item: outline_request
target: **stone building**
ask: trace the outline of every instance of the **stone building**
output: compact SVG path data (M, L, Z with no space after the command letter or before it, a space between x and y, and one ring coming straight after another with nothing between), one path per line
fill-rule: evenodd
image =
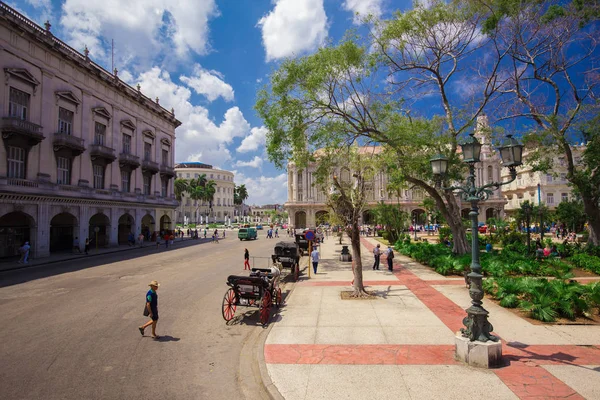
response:
M502 191L503 195L507 202L505 208L507 214L512 215L518 210L524 201L528 201L532 204L537 205L541 202L551 210L555 209L561 202L573 200L572 188L566 178L567 174L567 166L564 155L554 157L552 171L548 173L533 170L531 166L526 164L518 168L518 172L517 179L510 184L503 187ZM580 159L584 146L582 145L573 147L574 161L576 165L580 163ZM508 175L503 170L503 179L508 180Z
M231 222L234 216L234 175L232 172L214 168L210 165L197 162L176 163L175 170L178 178L189 180L194 179L198 179L201 175L205 175L206 179L215 181L216 185L216 191L211 205L209 202L191 199L187 193L182 196L182 200L177 210L177 223L180 224L188 223L197 224L209 222L211 223L215 222L220 223Z
M297 228L314 227L324 221L329 211L326 206L327 195L316 187L313 175L316 168L312 165L302 170L298 169L293 163L288 163L288 198L284 206L289 215L289 222ZM425 195L421 189L404 189L400 195L389 193L387 189L388 179L386 172L378 172L372 181L366 183L367 189L367 205L359 222L361 224L373 224L373 218L372 210L379 203L398 205L411 216L412 221L422 226L428 222L426 212L422 205ZM499 157L490 146L484 134L476 134L482 145L481 162L476 165L477 184L481 185L501 178L501 166ZM480 210L479 221L483 222L492 217L502 214L505 201L500 190L496 190L488 200L480 203ZM351 176L350 169L343 167L336 169L335 173L343 180L349 180ZM359 153L368 156L382 150L378 147L369 146L359 148ZM481 133L488 124L486 117L479 117L477 131ZM470 204L459 200L464 218L468 218Z
M16 256L23 242L30 241L33 257L44 257L53 252L71 250L74 238L78 237L82 247L86 237L92 238L92 245L109 246L125 243L130 232L136 235L142 232L151 238L154 232L171 228L176 202L173 194L175 130L180 124L173 112L160 107L159 99L152 100L141 93L140 87L132 88L119 79L116 69L112 74L90 60L87 49L81 54L54 36L48 22L43 29L5 4L0 2L0 67L4 77L4 84L0 86L0 130L2 134L0 149L0 258Z

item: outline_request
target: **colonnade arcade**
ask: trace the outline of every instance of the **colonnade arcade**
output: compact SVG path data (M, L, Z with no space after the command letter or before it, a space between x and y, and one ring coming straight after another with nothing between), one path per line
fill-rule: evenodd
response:
M73 249L75 238L79 239L80 247L83 251L85 240L89 236L91 247L103 247L127 244L131 233L136 240L141 232L147 240L151 240L162 230L166 231L171 229L171 217L166 210L160 213L158 227L156 221L158 210L154 209L125 206L121 207L113 205L107 207L87 205L52 204L42 201L37 204L0 203L0 258L18 257L19 249L25 242L30 242L32 256L45 256L49 254Z

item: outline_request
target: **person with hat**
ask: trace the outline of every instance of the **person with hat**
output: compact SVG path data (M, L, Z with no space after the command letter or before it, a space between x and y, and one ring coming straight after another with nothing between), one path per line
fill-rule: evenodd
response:
M394 255L393 250L391 246L388 246L387 252L386 252L388 267L389 272L393 271L393 261Z
M147 293L146 298L146 302L144 312L144 316L149 316L151 319L147 323L142 326L138 328L142 336L144 336L144 331L148 326L152 325L152 339L157 339L161 338L156 334L156 328L157 322L159 318L158 311L158 299L157 290L160 285L155 279L147 286L150 286L150 289Z
M373 251L374 257L374 261L373 270L379 270L380 258L381 255L380 250L380 244L377 244Z

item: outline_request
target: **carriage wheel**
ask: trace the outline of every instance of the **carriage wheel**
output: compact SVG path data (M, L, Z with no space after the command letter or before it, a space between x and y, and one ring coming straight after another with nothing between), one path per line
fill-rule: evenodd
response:
M234 317L236 309L236 298L234 290L230 288L225 294L223 299L222 306L222 313L223 317L226 321L230 321Z
M298 281L299 277L299 263L296 263L294 269L294 280L297 281Z
M276 292L275 293L275 297L274 299L276 307L278 307L279 308L282 303L282 292L280 288L277 288Z
M266 325L268 322L270 315L270 310L272 301L270 292L269 291L265 291L260 305L260 321L262 325Z

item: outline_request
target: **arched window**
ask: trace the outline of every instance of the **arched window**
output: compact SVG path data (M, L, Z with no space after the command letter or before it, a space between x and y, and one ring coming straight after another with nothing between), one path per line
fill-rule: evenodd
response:
M493 168L490 164L487 168L487 182L490 183L492 182L494 178L493 177Z

